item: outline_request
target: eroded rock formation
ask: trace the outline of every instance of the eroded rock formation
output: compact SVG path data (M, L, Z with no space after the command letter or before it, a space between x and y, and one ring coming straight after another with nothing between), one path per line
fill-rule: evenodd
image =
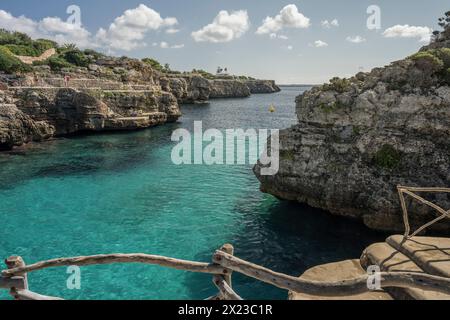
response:
M420 53L382 68L377 68L368 73L360 73L349 79L332 79L330 83L310 90L297 98L296 105L298 124L280 133L280 170L276 176L260 176L260 164L255 166L255 173L260 181L262 190L283 199L294 200L327 210L333 214L361 219L370 228L382 230L403 230L402 217L396 187L398 185L430 187L450 187L450 50L447 46L448 40L423 48ZM436 213L423 205L410 201L408 205L413 225L420 225L436 217ZM450 208L450 197L443 195L425 195L447 209ZM450 230L449 221L434 226L442 230Z
M104 57L85 68L72 68L55 72L45 65L33 67L33 72L22 75L0 74L0 149L8 149L33 141L40 141L56 136L76 133L81 131L130 130L146 128L170 122L175 122L181 115L179 105L183 103L202 103L214 98L247 97L252 93L277 92L279 89L273 82L255 81L250 85L243 81L235 79L221 80L209 80L197 74L166 74L155 70L149 65L136 59ZM65 83L65 77L69 77L69 83Z

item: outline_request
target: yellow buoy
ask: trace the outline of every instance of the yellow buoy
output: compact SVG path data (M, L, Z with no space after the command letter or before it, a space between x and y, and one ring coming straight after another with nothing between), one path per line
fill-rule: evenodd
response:
M269 112L274 113L276 110L274 105L272 104L269 108Z

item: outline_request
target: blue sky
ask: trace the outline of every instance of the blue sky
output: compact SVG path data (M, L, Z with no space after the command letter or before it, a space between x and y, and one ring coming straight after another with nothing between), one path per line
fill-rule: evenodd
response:
M142 0L138 1L88 0L69 1L63 0L42 0L38 2L26 0L2 0L0 4L0 27L28 30L36 36L48 35L63 42L74 38L83 46L95 46L98 50L140 58L153 57L177 70L190 70L198 67L214 73L218 66L228 67L232 73L276 80L280 83L322 83L334 76L349 76L361 70L367 71L376 66L382 66L394 60L400 59L416 51L423 45L424 30L437 29L436 19L450 8L447 0L414 1L316 0L288 1L272 0ZM116 20L115 30L109 28L116 18L123 16L126 10L139 8L141 4L153 12L144 27L140 26L136 30L132 19ZM82 27L78 30L65 31L66 10L69 5L80 6ZM381 10L381 30L368 30L366 23L369 16L366 12L369 5L377 5ZM288 5L295 5L293 20L277 19L280 11ZM222 10L227 10L225 28L220 22L204 30ZM256 34L267 16L273 17L272 23L264 34ZM58 17L60 21L54 20L42 22L45 17ZM100 37L98 31L102 27L106 32ZM156 22L153 13L160 15ZM328 20L328 27L321 23ZM232 13L241 10L240 15ZM198 30L196 37L191 34ZM214 32L208 36L208 30ZM123 39L130 35L131 39Z

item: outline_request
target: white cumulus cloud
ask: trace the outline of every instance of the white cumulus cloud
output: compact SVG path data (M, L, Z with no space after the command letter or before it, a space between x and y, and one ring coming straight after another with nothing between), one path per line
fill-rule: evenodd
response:
M339 21L336 19L334 19L330 21L326 20L321 21L321 23L322 27L328 29L332 27L339 27Z
M229 13L225 10L221 10L214 19L212 23L205 26L199 30L191 33L193 39L197 42L210 42L215 43L228 42L233 40L239 38L248 31L250 24L247 11L243 10L236 11Z
M356 36L349 36L345 39L349 42L358 44L359 43L366 42L366 39L358 35Z
M400 25L396 25L389 28L384 31L383 36L387 38L418 38L420 42L429 42L433 31L431 28L427 27L420 26Z
M38 38L46 38L57 42L61 44L68 43L73 43L81 47L93 46L90 39L91 35L83 26L66 22L57 17L47 17L39 21L35 21L24 16L16 17L3 10L0 10L0 27L7 30L23 32L35 39Z
M292 4L289 4L282 9L279 14L274 17L266 17L263 22L263 23L257 30L256 34L270 34L278 31L284 28L308 28L311 24L309 18L300 13L296 5Z
M109 50L114 49L118 49L128 51L140 46L145 46L144 39L147 32L167 27L168 33L173 33L175 29L172 27L178 24L177 19L172 17L162 18L160 14L154 10L142 4L135 8L127 10L113 21L107 29L100 28L94 36L86 29L82 25L70 23L62 20L58 17L47 17L37 21L24 17L26 16L15 17L4 10L0 10L0 28L26 33L33 38L44 38L54 40L60 44L73 43L82 48L93 48L102 47Z
M328 43L325 42L321 40L318 40L314 42L314 46L318 48L323 47L328 47Z
M113 49L131 50L142 45L142 41L145 37L148 31L157 30L166 27L171 27L179 23L177 19L172 17L162 18L159 13L143 4L140 4L137 8L127 10L120 16L115 19L108 29L99 29L96 35L96 38L98 42Z

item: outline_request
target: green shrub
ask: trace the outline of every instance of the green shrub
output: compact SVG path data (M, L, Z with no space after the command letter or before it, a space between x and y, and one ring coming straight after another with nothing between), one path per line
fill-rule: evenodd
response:
M435 50L427 50L429 51L425 51L419 52L411 56L410 59L414 61L416 66L420 69L425 71L426 70L433 71L431 72L436 72L442 70L444 67L444 63L440 58L436 56L436 54Z
M34 41L33 45L35 49L42 53L52 48L58 48L58 44L55 42L51 40L45 39L38 39Z
M85 49L84 52L85 55L90 56L94 59L98 59L106 57L105 56L105 55L101 53L91 49Z
M141 61L149 65L154 69L159 71L163 71L164 69L164 68L157 60L150 58L145 58Z
M33 40L25 34L17 32L12 32L0 29L0 45L3 45L9 49L11 53L16 55L27 56L39 56L45 51L51 48L56 48L57 46L56 42L49 40L43 39Z
M48 64L53 71L59 71L63 68L73 67L72 66L72 64L71 64L61 57L59 56L53 56L47 60L45 64Z
M216 76L204 70L200 69L201 70L193 70L193 72L198 74L207 79L210 79L211 80L216 78Z
M351 83L349 79L335 77L331 79L329 84L327 84L323 85L323 89L326 90L331 90L335 91L339 93L342 93L346 91L350 88Z
M17 32L12 32L4 29L0 29L0 45L10 44L21 45L31 45L33 41L29 36L23 33Z
M383 168L388 169L392 169L396 168L400 164L401 158L401 153L397 150L391 145L387 144L386 144L382 146L382 147L375 155L374 160L376 165Z
M450 68L450 48L439 48L441 49L432 50L433 54L438 58L444 63L444 68Z
M31 56L35 57L40 55L41 53L34 48L33 46L24 45L6 44L8 45L4 45L10 52L16 55L23 56Z
M71 51L66 51L62 56L63 59L67 62L76 66L83 67L87 67L91 62L91 60L82 52L78 50L69 50Z
M27 72L31 71L31 67L23 63L10 52L9 49L3 46L0 46L0 71L2 71L6 73Z

